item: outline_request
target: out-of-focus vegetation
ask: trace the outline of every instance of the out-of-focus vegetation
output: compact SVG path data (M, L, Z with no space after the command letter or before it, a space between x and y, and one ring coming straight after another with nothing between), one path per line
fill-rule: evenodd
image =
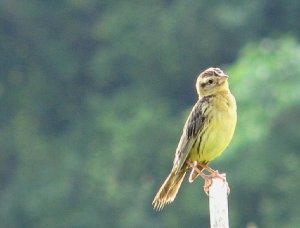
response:
M300 223L298 167L300 162L300 43L300 2L294 0L214 1L162 1L104 1L92 0L28 1L2 0L0 4L0 167L0 227L195 227L208 227L208 200L202 189L203 182L199 179L192 185L184 183L174 203L159 213L153 211L151 206L152 198L171 167L174 152L186 116L196 99L194 84L197 74L209 66L221 66L230 76L231 88L237 99L239 119L234 140L223 156L212 162L211 166L227 173L231 191L229 199L231 227L245 227L249 224L255 224L259 227L297 227Z

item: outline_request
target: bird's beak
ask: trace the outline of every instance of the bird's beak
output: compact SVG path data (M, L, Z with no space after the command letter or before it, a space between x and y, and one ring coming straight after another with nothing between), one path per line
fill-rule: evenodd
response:
M229 77L225 74L221 75L219 77L219 82L220 84L227 80L228 78Z

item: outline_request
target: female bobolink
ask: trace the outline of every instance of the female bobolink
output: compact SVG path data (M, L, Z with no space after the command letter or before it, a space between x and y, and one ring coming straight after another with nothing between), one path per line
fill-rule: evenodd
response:
M220 68L208 68L197 77L196 87L199 98L197 102L194 106L186 122L178 145L176 151L171 172L157 193L153 201L154 208L159 210L163 208L165 204L170 203L174 200L185 175L189 168L193 168L189 180L191 182L199 175L205 176L201 172L202 169L206 169L216 175L217 173L207 166L207 163L211 161L221 154L231 141L235 128L237 119L236 106L236 102L234 97L229 90L228 77Z

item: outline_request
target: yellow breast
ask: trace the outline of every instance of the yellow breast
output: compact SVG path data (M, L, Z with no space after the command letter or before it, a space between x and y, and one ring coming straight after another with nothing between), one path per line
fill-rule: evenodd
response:
M234 97L230 93L225 95L224 94L216 95L212 100L210 104L210 109L207 115L206 120L208 121L203 129L204 133L203 132L202 137L198 137L194 147L190 151L190 160L205 161L207 162L212 160L218 156L223 152L230 142L233 136L236 124L237 119L236 108L236 103Z

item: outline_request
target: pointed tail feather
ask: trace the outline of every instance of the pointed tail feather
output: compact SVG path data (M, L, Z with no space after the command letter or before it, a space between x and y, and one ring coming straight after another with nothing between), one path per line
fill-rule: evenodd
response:
M164 182L163 184L157 193L152 203L152 204L156 210L161 210L164 206L164 205L172 202L175 198L183 180L186 172L186 170L181 170L177 173L174 172L176 171L171 171L171 172Z

